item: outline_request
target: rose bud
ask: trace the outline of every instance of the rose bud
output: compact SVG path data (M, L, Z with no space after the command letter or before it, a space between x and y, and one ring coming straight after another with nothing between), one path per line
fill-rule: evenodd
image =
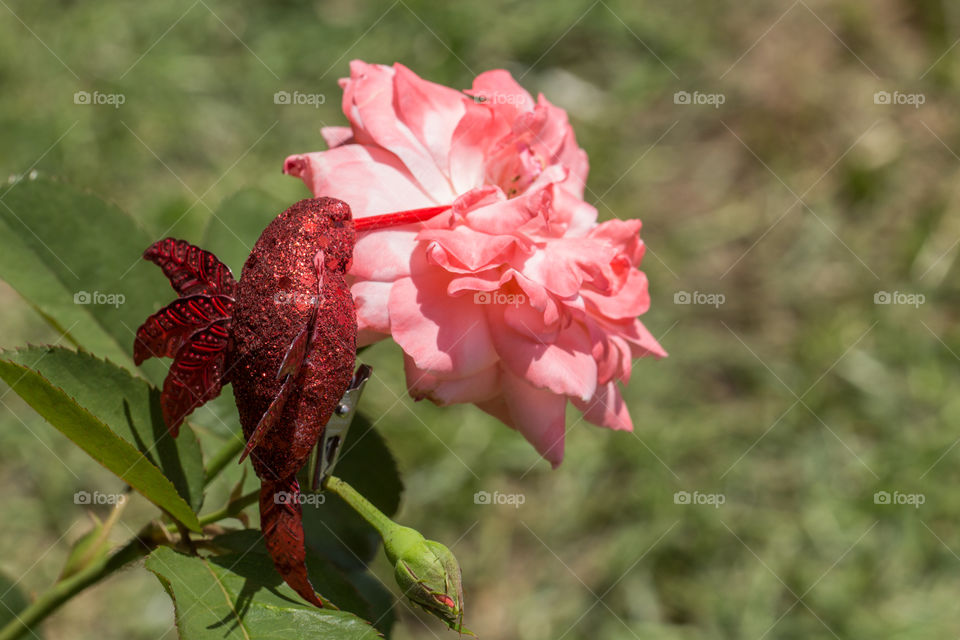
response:
M409 600L440 619L452 629L462 634L476 635L462 627L463 609L463 596L460 567L453 553L441 543L427 539L416 530L395 523L346 482L335 476L329 476L324 487L335 493L376 529L382 538L386 555L395 568L395 579Z
M411 528L395 525L395 529L384 537L384 547L389 560L395 565L395 579L409 600L442 620L451 628L462 633L471 633L462 629L463 599L460 567L453 553L441 543L426 539L418 532Z

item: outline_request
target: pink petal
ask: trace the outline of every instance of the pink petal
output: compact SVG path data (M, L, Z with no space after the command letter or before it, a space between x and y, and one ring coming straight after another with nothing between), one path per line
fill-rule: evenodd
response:
M471 101L460 92L422 79L402 64L396 63L394 67L395 102L398 115L429 153L437 167L444 168L448 167L452 138Z
M585 402L574 400L574 405L584 413L584 418L589 422L596 425L616 430L633 431L633 425L628 408L615 382L611 381L597 388L596 393L591 401Z
M284 172L302 179L315 196L328 196L343 200L349 204L355 218L392 212L398 210L426 207L438 204L422 191L404 166L391 154L381 149L357 144L349 144L326 151L289 156L284 163Z
M586 237L596 224L598 214L596 208L580 199L579 195L571 194L567 189L561 188L554 191L554 202L553 211L558 212L554 219L565 224L567 229L565 235L569 237ZM560 184L562 186L570 177L566 177Z
M602 223L591 229L589 235L591 239L601 240L618 251L627 255L634 266L639 265L644 253L644 245L639 235L642 225L640 220L632 219L628 220L612 220Z
M557 332L561 329L560 316L555 305L549 306L543 310L537 309L532 305L526 304L526 300L521 297L517 297L518 303L509 305L509 297L503 311L503 318L506 325L518 333L532 339L549 344L554 342L557 338Z
M566 112L550 104L540 95L537 104L532 111L521 114L514 123L513 129L514 135L526 140L537 150L537 155L545 160L547 164L559 164L558 160L567 138L572 136L572 130L568 121Z
M426 398L441 406L462 403L475 403L488 401L500 393L500 368L494 365L472 375L447 379L418 368L410 356L404 355L404 361L407 384L410 395L417 400Z
M453 296L467 294L475 294L481 292L489 292L498 290L501 285L499 269L491 269L473 273L471 273L460 276L455 276L451 278L447 287L447 294Z
M483 185L488 151L494 147L499 140L509 133L510 127L504 118L495 111L482 105L467 101L465 114L457 125L451 140L448 167L448 171L454 191L462 195L471 189Z
M533 386L524 379L505 371L503 375L503 398L508 409L514 426L555 469L563 460L565 429L566 397Z
M503 235L499 236L476 232L464 226L451 230L423 230L418 237L421 241L428 242L427 252L431 262L454 272L471 272L484 269L504 263L518 242L515 237Z
M353 137L353 132L350 127L334 126L321 127L321 134L330 149L354 142Z
M475 403L477 407L500 421L504 424L512 429L516 429L510 410L502 394L488 400Z
M357 348L368 346L389 337L389 335L371 330L358 330L357 337Z
M446 295L446 279L415 273L414 277L401 278L393 286L389 299L391 331L394 339L406 353L413 358L418 368L440 374L472 375L494 364L497 360L483 306L474 304L472 296L451 297Z
M634 319L629 325L629 330L620 334L631 343L634 358L640 357L653 356L658 358L667 357L667 353L654 337L647 329L639 319Z
M587 177L589 166L586 154L577 143L574 132L569 123L566 111L552 104L541 93L538 97L537 111L542 110L546 113L543 123L537 130L537 139L549 150L552 162L563 165L571 171L571 181L569 186L577 195L582 196L582 189Z
M512 122L521 113L534 110L535 102L528 92L514 80L509 72L505 70L500 69L484 72L477 76L473 82L472 89L465 92L469 95L484 99L483 104L501 114L508 122Z
M530 328L527 336L502 326L491 332L496 351L509 371L539 388L545 388L554 393L586 400L591 398L596 388L597 376L597 365L592 356L592 345L586 330L578 324L573 324L558 333L554 341L547 343L534 336L537 328ZM496 313L510 313L509 308L505 311L491 306L491 324L497 326Z
M587 289L581 290L581 295L588 304L592 312L609 319L620 320L634 318L647 312L650 302L647 279L644 273L635 269L630 269L625 285L614 295L605 295L594 290Z
M353 298L357 316L358 330L363 331L369 331L390 334L389 299L390 293L393 283L389 282L357 281L351 287L351 294Z
M353 261L350 274L356 278L390 282L410 274L410 261L419 244L416 231L405 226L396 228L379 230L358 234L354 250Z
M617 256L612 249L599 242L593 242L580 238L557 238L548 242L525 262L522 269L524 275L542 284L553 293L561 297L571 297L577 295L581 289L585 280L590 282L603 275L601 270Z
M530 191L520 196L508 200L500 189L496 189L494 198L488 197L478 201L463 212L462 217L465 223L473 229L491 234L508 234L513 233L535 218L540 217L545 220L552 205L552 189L545 188L537 191ZM461 196L454 205L465 201L465 197Z
M357 142L366 145L376 145L394 154L405 166L414 179L437 204L451 203L455 196L448 181L430 151L405 122L397 109L398 95L395 86L396 69L380 65L371 65L355 59L351 64L351 76L344 88L344 112L351 121ZM401 200L404 204L402 208L414 208ZM382 186L378 186L377 191L386 191ZM420 124L425 123L421 116Z
M607 327L602 327L596 322L587 321L587 325L593 344L592 354L598 366L598 385L602 385L612 380L622 380L625 384L629 381L632 365L632 351L628 341Z

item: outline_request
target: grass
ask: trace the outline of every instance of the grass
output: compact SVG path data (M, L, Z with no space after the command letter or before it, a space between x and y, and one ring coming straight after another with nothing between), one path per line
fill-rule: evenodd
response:
M600 431L571 417L566 461L553 472L519 436L467 407L440 410L405 397L397 348L385 343L368 352L378 374L364 400L403 466L407 487L401 520L454 547L464 569L468 626L484 637L556 640L584 638L940 638L957 632L960 583L960 448L960 331L958 327L958 78L960 11L941 1L625 2L347 3L229 3L218 0L143 5L7 0L0 9L0 172L40 170L103 194L134 214L150 230L194 239L219 201L250 185L292 202L306 192L278 170L286 154L322 148L319 126L343 123L337 84L351 58L404 63L430 80L465 88L479 71L502 66L567 109L592 164L588 197L605 216L642 217L653 303L645 321L672 355L666 361L637 363L628 396L637 431L632 435ZM41 591L56 577L70 541L82 533L86 515L71 499L77 488L115 489L115 482L10 394L0 406L1 568L29 591ZM173 638L169 602L153 576L131 570L75 600L44 626L45 638ZM57 339L13 293L1 288L3 346ZM396 639L445 636L436 624L401 607ZM73 104L76 90L122 93L127 101L117 109ZM320 107L274 105L276 90L323 93ZM480 490L524 494L523 506L475 505L472 494ZM924 94L921 107L874 104L876 91ZM674 104L676 91L724 94L720 107ZM876 491L924 495L921 507L875 504ZM725 496L720 507L675 504L678 490ZM676 292L723 294L720 306L674 304ZM924 295L920 306L874 304L882 291ZM151 510L133 503L125 519L133 529Z

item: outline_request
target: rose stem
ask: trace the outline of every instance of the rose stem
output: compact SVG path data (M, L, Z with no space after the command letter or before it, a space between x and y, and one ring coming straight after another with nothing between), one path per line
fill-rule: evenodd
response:
M390 519L345 481L335 476L330 476L326 482L325 487L335 493L346 502L359 514L380 533L382 538L386 538L399 526Z

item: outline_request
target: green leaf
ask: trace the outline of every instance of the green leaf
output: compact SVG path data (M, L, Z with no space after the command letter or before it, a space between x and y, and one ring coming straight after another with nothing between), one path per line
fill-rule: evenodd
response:
M180 554L167 547L160 547L146 559L146 568L156 575L174 602L176 621L181 640L288 640L324 638L343 640L370 640L382 637L369 623L346 610L320 609L306 603L283 582L265 553L240 553L202 558Z
M393 457L383 440L365 416L358 414L353 421L334 473L350 484L387 516L393 516L399 507L402 490L402 483ZM381 540L375 529L334 493L328 491L323 504L303 504L304 527L308 546L330 558L339 566L351 571L363 569L376 555Z
M159 401L159 393L145 381L134 377L123 368L83 352L78 353L61 347L30 347L22 350L0 352L0 377L44 418L96 460L150 500L192 529L200 529L195 511L202 499L203 470L201 450L194 434L185 424L176 440L170 437L163 422Z
M16 614L24 610L31 603L15 581L5 574L0 573L0 628L2 628L15 619ZM29 637L40 639L42 635L39 629L34 629L33 634Z
M308 550L307 555L307 568L312 583L319 593L338 607L370 621L384 634L388 634L395 618L393 611L394 597L381 582L365 570L345 573L328 560ZM275 570L266 548L260 531L248 529L218 536L213 542L216 547L245 555L258 555L263 567Z
M254 245L267 225L289 205L259 189L246 189L236 193L223 201L209 221L203 240L202 247L218 256L220 260L231 268L235 277L239 279L244 264Z
M65 333L71 342L126 366L132 366L132 346L136 329L150 314L172 298L171 290L160 270L141 259L142 253L155 239L117 207L93 195L48 179L26 179L8 189L0 202L0 236L3 240L3 249L0 253L0 277L6 281L58 330Z

